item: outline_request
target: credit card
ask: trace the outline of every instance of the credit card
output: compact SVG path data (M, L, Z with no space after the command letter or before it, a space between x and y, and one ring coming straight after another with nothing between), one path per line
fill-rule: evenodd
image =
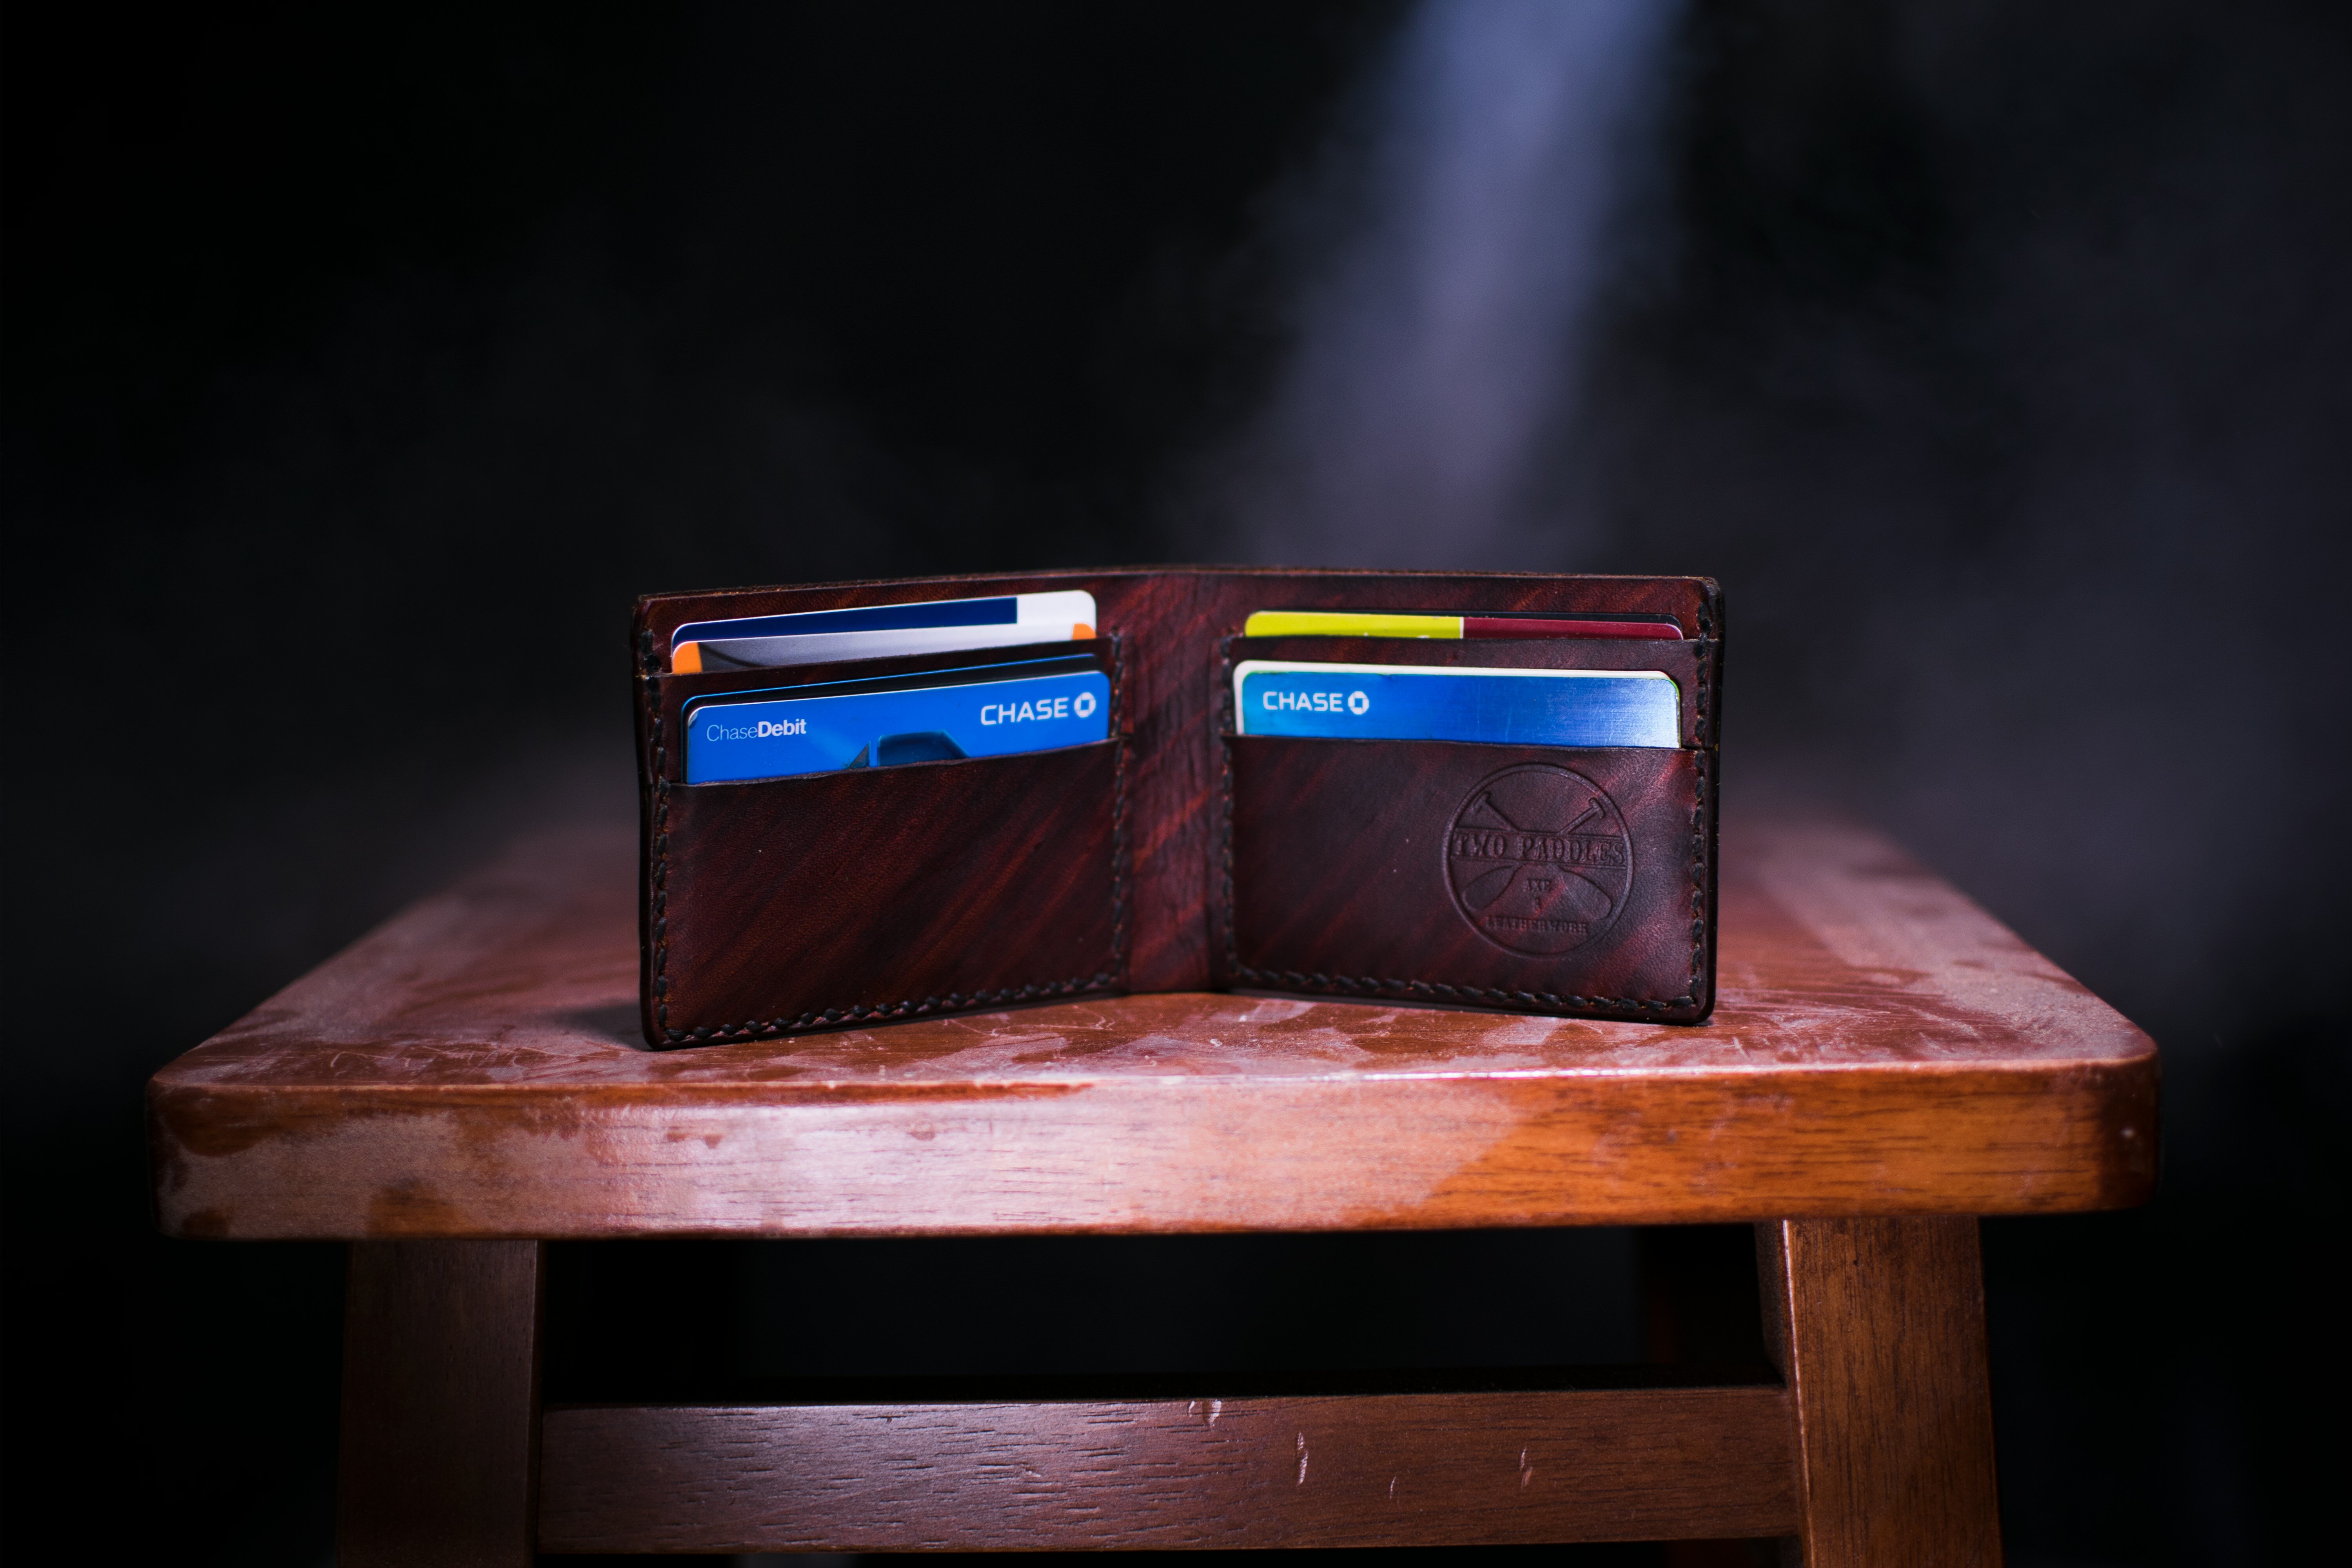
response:
M795 681L785 684L709 692L687 699L680 718L688 723L697 709L708 703L737 703L811 697L850 695L932 687L971 685L987 681L1105 669L1099 655L1090 652L1066 656L1010 660L999 659L938 669L818 682Z
M776 668L799 664L1092 639L1095 628L1084 623L991 625L708 640L681 644L673 651L673 672L685 673Z
M759 668L858 658L1091 638L1097 624L1092 595L1082 590L867 606L683 624L671 636L672 671L688 673L710 668Z
M1444 741L1565 746L1675 747L1679 745L1679 688L1663 672L1439 668L1251 660L1234 669L1237 731L1244 735Z
M680 724L686 734L686 781L688 784L782 777L817 772L1009 754L1082 744L1108 738L1110 685L1108 677L1092 659L999 666L979 671L934 672L894 680L839 683L705 698L688 705Z
M1682 639L1680 626L1672 617L1633 615L1444 615L1415 613L1261 611L1248 616L1244 635L1253 637L1293 636L1351 636L1454 639L1607 638Z

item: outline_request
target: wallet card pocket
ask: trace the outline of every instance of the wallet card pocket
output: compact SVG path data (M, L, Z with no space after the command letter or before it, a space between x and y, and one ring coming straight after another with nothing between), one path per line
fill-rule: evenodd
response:
M1114 989L1123 984L1125 907L1121 739L1060 750L662 790L648 857L646 1026L649 1044L691 1045Z
M641 763L646 778L685 784L694 777L688 760L693 748L688 718L699 705L821 696L834 690L865 690L882 684L929 680L942 686L1015 679L1051 662L1056 668L1090 662L1116 683L1119 641L1114 637L996 649L951 651L785 667L774 669L715 671L662 676L649 683L641 704ZM814 770L783 767L775 776Z
M1441 742L1225 735L1223 864L1216 936L1225 986L1682 1021L1704 1017L1712 1005L1712 869L1708 863L1712 752L1660 747L1564 748Z

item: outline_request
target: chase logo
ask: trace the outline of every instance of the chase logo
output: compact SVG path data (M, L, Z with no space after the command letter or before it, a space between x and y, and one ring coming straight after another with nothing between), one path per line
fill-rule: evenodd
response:
M1457 813L1444 842L1447 879L1457 909L1482 937L1510 951L1537 957L1564 953L1606 932L1624 906L1633 876L1632 845L1622 815L1600 786L1569 769L1529 763L1496 773L1476 785Z
M979 723L987 726L1088 718L1097 710L1097 700L1090 691L1080 691L1073 695L1067 693L1031 700L987 703L979 708Z
M1371 705L1368 694L1360 689L1343 692L1333 690L1303 691L1267 689L1261 694L1262 706L1268 712L1290 711L1335 714L1342 711L1357 716L1367 714Z

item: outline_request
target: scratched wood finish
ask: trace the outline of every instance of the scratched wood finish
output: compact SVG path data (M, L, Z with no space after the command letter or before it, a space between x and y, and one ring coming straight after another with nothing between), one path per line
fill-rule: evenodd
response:
M1747 824L1733 817L1724 834L1720 1003L1708 1025L1683 1027L1208 994L1141 995L657 1054L637 1044L631 840L624 831L545 838L391 922L157 1075L149 1089L156 1199L165 1230L185 1237L299 1237L1144 1232L1750 1221L1765 1215L2036 1213L2128 1205L2145 1198L2155 1176L2157 1056L2147 1037L1963 898L1875 835L1845 826Z
M1423 1545L1777 1535L1796 1528L1795 1468L1785 1391L1758 1387L1235 1399L1181 1403L583 1407L547 1413L541 1550L553 1552L1080 1549Z
M532 1558L542 1247L537 1242L453 1241L371 1241L352 1246L346 1299L346 1345L341 1446L338 1563L344 1568L432 1563L451 1568L529 1568Z
M1794 1394L1801 1471L1803 1568L1868 1568L1896 1563L1925 1568L1997 1568L2001 1561L1978 1226L1974 1218L1790 1220L1758 1226L1759 1264L1768 1347Z

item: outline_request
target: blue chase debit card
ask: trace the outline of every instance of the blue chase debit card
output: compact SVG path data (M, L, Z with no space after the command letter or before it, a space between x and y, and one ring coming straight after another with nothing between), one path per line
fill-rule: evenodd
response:
M1422 740L1567 746L1676 747L1679 743L1678 687L1664 672L1461 668L1244 661L1234 669L1237 731L1241 734L1325 738Z
M1034 752L1101 741L1108 736L1110 688L1101 669L831 695L809 694L740 700L707 699L691 707L686 717L686 782L690 784L769 778L850 768Z

